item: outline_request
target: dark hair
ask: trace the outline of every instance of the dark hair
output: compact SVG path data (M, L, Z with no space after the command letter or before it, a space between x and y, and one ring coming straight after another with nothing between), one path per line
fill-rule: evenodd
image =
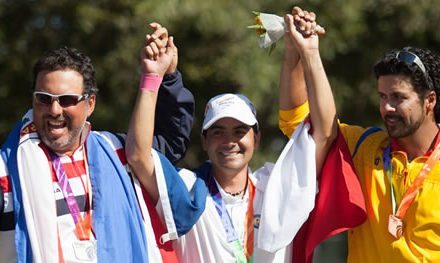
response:
M440 122L440 58L438 55L427 49L412 47L406 47L400 50L393 50L385 54L383 58L379 61L378 61L374 67L374 71L376 78L386 75L403 75L409 77L414 88L421 101L430 90L435 90L437 97L437 102L434 111L435 119L437 123ZM399 52L416 54L422 64L422 68L416 63L409 63L397 57ZM424 67L426 72L421 69Z
M72 70L77 72L82 75L83 79L84 89L84 94L97 94L98 92L95 75L95 71L90 58L82 53L76 49L67 47L63 47L45 52L38 60L35 64L33 68L33 88L35 91L35 86L37 75L38 77L39 72L43 71Z

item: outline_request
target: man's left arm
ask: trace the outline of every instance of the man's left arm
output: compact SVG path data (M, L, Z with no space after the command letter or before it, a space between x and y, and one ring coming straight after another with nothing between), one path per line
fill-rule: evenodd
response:
M164 76L158 95L158 100L155 113L155 122L153 142L153 148L164 154L168 159L174 163L178 161L184 157L190 141L190 135L194 120L195 102L193 94L189 90L184 87L181 74L177 69L172 73Z

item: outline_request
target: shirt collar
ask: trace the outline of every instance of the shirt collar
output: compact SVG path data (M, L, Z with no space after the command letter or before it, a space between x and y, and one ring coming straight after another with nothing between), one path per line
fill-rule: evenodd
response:
M434 140L434 143L424 155L426 157L430 156L433 151L440 142L440 132L437 132L436 136ZM401 147L396 138L391 138L391 152L400 151L404 152L404 149Z

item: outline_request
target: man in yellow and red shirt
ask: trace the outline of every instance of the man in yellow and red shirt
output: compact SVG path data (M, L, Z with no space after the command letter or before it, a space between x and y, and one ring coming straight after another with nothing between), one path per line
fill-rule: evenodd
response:
M387 132L338 123L333 96L321 60L318 47L319 39L312 31L300 34L295 27L308 20L307 16L315 15L295 7L292 14L285 17L290 32L286 33L286 47L280 89L280 127L286 135L290 136L297 124L309 114L314 131L320 130L321 137L314 138L321 147L316 151L326 153L334 147L339 147L341 143L348 145L349 157L346 162L352 161L364 195L367 218L364 223L350 230L348 234L348 262L440 262L440 195L439 128L437 124L440 120L438 97L440 85L440 58L429 50L411 47L390 51L373 67L378 81L377 91L380 98L380 112Z

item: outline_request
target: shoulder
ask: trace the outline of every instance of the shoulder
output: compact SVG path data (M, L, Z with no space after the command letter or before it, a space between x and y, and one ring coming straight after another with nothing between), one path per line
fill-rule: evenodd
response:
M122 149L120 148L125 148L125 142L126 134L120 133L115 133L107 131L92 131L89 136L93 136L96 135L103 139L115 150Z
M384 144L384 142L388 141L388 136L387 132L377 127L371 127L365 128L360 126L352 125L341 123L339 126L342 134L348 146L350 151L353 154L356 150L356 152L362 150L367 149L367 151L373 151L377 148Z
M113 151L124 166L128 163L127 162L125 151L125 139L126 135L124 134L114 133L106 131L93 131L91 132L90 132L89 136L93 136L95 137L110 147L109 149L113 150Z

